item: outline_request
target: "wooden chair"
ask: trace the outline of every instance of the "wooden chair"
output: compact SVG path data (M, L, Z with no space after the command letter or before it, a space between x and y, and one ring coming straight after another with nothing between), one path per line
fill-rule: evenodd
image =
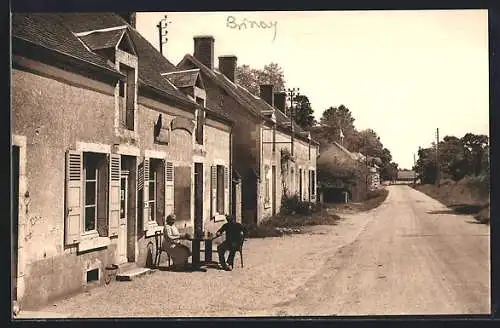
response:
M240 255L240 262L242 269L243 267L243 247L245 239L242 239L242 240L237 251ZM232 270L234 267L234 263L232 263L231 266Z
M155 266L158 268L160 264L161 254L163 252L165 252L167 255L168 262L168 266L169 268L171 263L170 254L169 256L168 252L164 251L162 247L163 236L163 232L159 231L156 231L155 234L156 251L155 260Z

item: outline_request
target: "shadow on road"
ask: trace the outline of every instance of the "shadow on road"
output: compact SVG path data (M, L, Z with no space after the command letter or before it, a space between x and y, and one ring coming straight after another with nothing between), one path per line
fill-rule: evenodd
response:
M475 224L488 224L487 221L484 221L479 218L478 215L481 211L488 207L488 205L470 204L456 204L452 205L448 205L448 209L445 210L427 211L428 214L442 214L465 215L475 215L474 218L479 221L474 221L468 220L465 222Z

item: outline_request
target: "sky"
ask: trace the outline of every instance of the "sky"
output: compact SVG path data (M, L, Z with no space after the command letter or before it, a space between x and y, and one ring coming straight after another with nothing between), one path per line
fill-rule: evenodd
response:
M136 29L159 50L157 24L166 14L168 23L168 41L163 47L165 56L175 65L188 53L193 54L193 36L210 35L214 37L215 67L218 63L217 56L236 55L238 64L260 69L272 62L278 63L283 69L287 88L300 88L300 93L308 97L317 120L328 107L343 104L351 110L358 130L370 128L376 131L385 147L390 150L394 161L402 168L410 169L419 146L429 147L435 139L437 127L441 138L447 135L462 137L466 132L489 135L488 19L486 10L415 10L411 11L368 11L200 12L137 13Z

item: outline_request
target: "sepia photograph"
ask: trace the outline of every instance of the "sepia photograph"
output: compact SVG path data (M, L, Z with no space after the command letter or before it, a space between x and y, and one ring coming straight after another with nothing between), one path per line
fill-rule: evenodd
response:
M11 23L11 271L12 319L153 318L276 318L411 315L488 315L492 314L490 236L490 117L488 9L443 10L136 12L11 12Z

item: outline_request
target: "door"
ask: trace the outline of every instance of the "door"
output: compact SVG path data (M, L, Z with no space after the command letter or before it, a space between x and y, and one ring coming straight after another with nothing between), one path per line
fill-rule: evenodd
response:
M18 265L18 235L19 213L19 153L19 147L13 145L12 150L12 182L11 186L12 204L12 244L11 242L12 248L11 268L12 286L11 285L12 298L13 300L17 300L17 287Z
M272 207L272 215L275 216L276 214L276 174L276 167L274 164L272 167Z
M299 169L299 198L301 202L303 199L303 184L302 169Z
M195 216L194 220L195 230L195 234L199 236L203 233L203 163L195 163L194 178L194 191L195 195L194 200L194 208ZM201 260L199 259L200 253L200 245L198 241L197 243L193 243L193 250L192 254L193 260L192 258L193 263L197 263Z
M129 191L128 185L129 175L129 171L125 170L121 170L120 196L120 218L119 222L118 243L117 251L118 255L118 264L124 263L128 261L127 256L128 235L127 232L128 207Z
M194 204L195 210L195 228L198 233L201 233L203 230L203 163L195 163L195 187L194 185L195 200Z

